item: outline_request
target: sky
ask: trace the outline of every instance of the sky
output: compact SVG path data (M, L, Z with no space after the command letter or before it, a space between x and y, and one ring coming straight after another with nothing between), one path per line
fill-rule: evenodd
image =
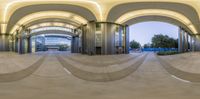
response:
M144 44L151 43L151 39L155 34L159 34L168 35L169 37L178 38L178 26L163 22L151 21L147 22L143 22L135 24L130 26L130 30L129 34L130 36L129 40L131 41L134 40L138 42L143 46Z

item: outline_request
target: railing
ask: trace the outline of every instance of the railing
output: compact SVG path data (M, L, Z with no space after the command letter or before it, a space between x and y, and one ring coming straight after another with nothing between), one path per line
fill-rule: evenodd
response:
M140 50L145 51L150 51L154 52L167 51L178 51L178 49L176 48L143 48Z

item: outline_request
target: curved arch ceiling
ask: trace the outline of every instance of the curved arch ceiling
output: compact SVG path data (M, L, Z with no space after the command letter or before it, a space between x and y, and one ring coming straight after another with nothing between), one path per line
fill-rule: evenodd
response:
M192 31L185 25L179 21L175 19L164 16L149 15L147 16L143 16L139 17L129 20L123 24L131 25L136 24L142 22L155 21L159 22L163 22L178 26L179 26L185 29L187 32L192 33Z
M73 29L77 28L73 26L73 25L60 22L43 22L45 23L41 23L29 26L28 28L32 30L34 29L46 27L59 27L66 28Z
M139 17L144 16L153 16L151 15L163 16L175 19L179 21L189 28L194 34L197 34L198 33L195 27L189 19L183 15L179 13L173 11L160 9L144 9L142 10L132 11L124 14L118 18L115 22L121 24L125 23L126 22L129 20Z
M200 22L199 19L200 19L198 15L200 15L200 5L199 7L200 1L198 0L0 0L0 14L3 16L0 16L1 27L2 33L6 33L5 32L7 25L8 27L11 25L7 24L15 12L20 9L28 6L32 6L48 4L52 5L61 4L67 6L65 5L80 7L87 10L92 13L95 17L97 21L108 21L113 22L110 18L114 19L119 17L120 15L125 13L124 11L128 12L133 9L128 9L124 6L130 7L140 6L139 9L141 9L145 7L152 7L156 9L159 8L165 8L169 10L171 9L176 12L180 12L191 20L194 25L199 29L196 30L200 31L200 28L196 26L198 26ZM147 5L142 6L138 4L143 3ZM123 11L117 8L122 8L125 10ZM188 15L192 15L192 17L188 17ZM154 6L148 4L152 3ZM114 15L115 16L110 16L110 15ZM136 5L132 6L132 4ZM185 15L185 11L187 15ZM78 11L77 8L76 11ZM120 12L121 14L118 13Z
M8 3L5 7L3 12L3 16L2 18L4 22L8 22L10 17L12 17L10 16L14 14L13 13L19 9L24 7L27 6L47 4L59 4L69 6L74 5L72 6L82 7L83 10L84 8L88 10L94 14L97 18L101 19L102 16L101 11L102 13L100 5L97 2L89 0L43 0L45 1L39 0L13 0L13 1Z
M69 19L68 20L66 19L61 19L51 18L48 18L44 19L40 19L33 22L31 22L27 24L26 23L26 27L28 27L41 24L42 23L60 23L69 24L75 27L79 27L80 25L80 23L77 23Z
M178 2L173 2L171 1L167 2L168 0L161 2L161 0L158 1L160 2L155 2L158 0L149 0L151 1L141 2L132 2L119 4L112 7L109 11L107 17L107 21L111 21L115 20L120 16L125 13L136 10L147 9L161 9L170 10L176 12L181 13L187 17L191 19L197 19L199 22L198 9L195 9L196 7L197 6L191 5L191 1L190 3L186 3L186 1L184 0L184 2L179 2L182 0L173 0ZM190 0L193 1L195 0Z
M76 34L69 32L68 32L61 30L43 30L45 31L41 31L35 32L30 34L31 36L43 34L64 34L72 36Z
M10 18L10 16L18 9L27 6L31 5L46 4L68 4L82 7L87 9L93 13L97 18L98 21L105 21L105 19L108 15L110 11L111 10L115 7L119 5L130 3L140 3L144 2L159 3L157 2L164 3L176 3L188 5L197 10L198 13L200 8L198 4L200 4L200 1L198 0L162 0L164 1L158 0L0 0L1 2L0 6L1 5L3 10L1 11L0 11L3 16L1 19L1 20L5 22L6 20ZM200 13L199 14L200 16Z
M58 18L65 19L70 19L75 22L78 23L82 24L86 24L87 22L87 20L80 16L69 12L59 11L44 11L40 12L37 12L26 16L20 19L17 23L11 30L11 31L8 32L12 34L22 25L24 25L29 23L40 19L51 18L56 18L60 19Z
M56 30L57 31L59 31L58 35L61 31L64 35L66 33L71 35L75 35L75 34L72 30L72 29L64 27L58 27L52 26L50 27L44 27L38 28L31 30L30 34L33 35L39 33L44 33L42 34L48 33L57 34Z

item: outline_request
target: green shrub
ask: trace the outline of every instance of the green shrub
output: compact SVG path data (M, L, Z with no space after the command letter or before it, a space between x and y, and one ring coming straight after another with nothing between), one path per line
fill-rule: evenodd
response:
M163 52L158 52L157 55L164 55L162 56L167 55L171 55L178 54L178 52L176 51L161 51Z

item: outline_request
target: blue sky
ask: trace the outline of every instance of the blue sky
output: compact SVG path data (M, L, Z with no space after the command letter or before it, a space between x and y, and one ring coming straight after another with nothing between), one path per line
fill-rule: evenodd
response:
M151 38L156 34L159 34L168 35L169 37L178 38L178 26L163 22L151 21L147 22L143 22L135 24L130 26L130 37L129 41L134 40L138 42L142 45L147 44L145 43L149 43L151 42Z

